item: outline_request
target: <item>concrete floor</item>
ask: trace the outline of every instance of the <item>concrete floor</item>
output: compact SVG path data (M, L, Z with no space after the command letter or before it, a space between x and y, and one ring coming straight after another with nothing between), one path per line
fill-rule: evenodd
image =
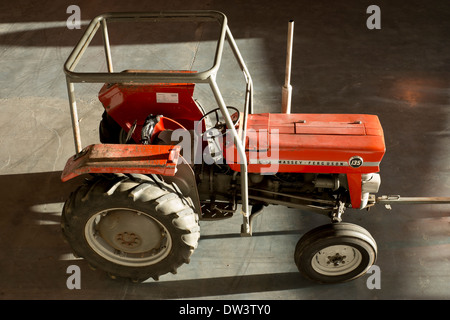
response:
M263 299L284 300L329 299L450 299L450 205L394 206L391 212L379 206L368 212L347 210L344 220L362 225L372 233L379 246L377 265L381 271L381 289L368 289L369 274L349 283L334 285L319 285L303 279L297 271L293 258L294 246L302 234L319 225L328 223L328 219L309 212L270 206L256 221L253 238L239 238L241 218L238 214L230 220L201 223L202 237L190 263L180 268L177 275L164 275L158 282L150 281L140 284L111 280L101 272L91 270L84 260L75 259L62 237L59 222L63 202L79 183L80 178L63 184L60 180L61 171L74 150L63 64L84 30L68 30L66 9L73 1L17 0L0 4L0 232L0 299ZM147 11L191 9L210 9L224 12L253 78L255 89L255 112L279 112L284 73L287 21L295 19L292 80L293 90L293 113L369 113L378 115L384 128L387 151L381 166L382 185L379 194L400 194L404 196L450 196L450 48L448 36L450 29L450 2L445 0L413 1L267 1L121 1L77 1L84 22L106 11ZM79 90L81 124L85 138L84 145L96 140L101 111L96 100L97 86L86 85ZM381 31L366 28L367 8L373 2L381 8ZM81 273L81 290L66 287L67 267L77 265ZM234 82L222 82L231 93L225 97L233 99ZM139 49L139 37L133 35L128 43ZM132 60L133 49L122 57Z

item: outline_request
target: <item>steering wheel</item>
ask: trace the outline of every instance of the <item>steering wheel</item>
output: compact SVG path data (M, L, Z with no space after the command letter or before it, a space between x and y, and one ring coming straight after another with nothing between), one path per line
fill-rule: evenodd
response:
M216 121L214 125L210 128L206 130L202 133L199 135L202 137L210 131L214 129L218 130L221 134L223 137L226 133L226 123L219 120L219 114L220 108L216 108L212 110L203 115L198 121L195 132L196 131L197 133L197 128L199 124L201 124L204 119L210 115L210 114L215 113L216 117ZM230 106L225 107L232 110L236 112L237 116L233 117L232 118L233 126L237 125L240 119L240 113L238 109L234 107Z

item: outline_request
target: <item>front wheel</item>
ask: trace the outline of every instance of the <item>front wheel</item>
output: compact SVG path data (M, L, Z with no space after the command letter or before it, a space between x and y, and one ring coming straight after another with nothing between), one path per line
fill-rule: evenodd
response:
M177 268L188 262L198 243L199 235L198 217L193 211L189 200L181 196L169 185L161 181L135 179L125 176L113 176L112 178L96 177L77 189L66 202L63 209L62 218L63 233L76 254L86 259L91 266L105 271L112 276L128 278L134 281L142 281L150 277L155 279L168 272L176 273Z
M333 223L316 228L305 234L296 245L294 258L299 271L307 278L322 283L336 283L349 281L357 278L365 274L375 261L377 253L377 246L375 241L368 231L357 225L346 223Z

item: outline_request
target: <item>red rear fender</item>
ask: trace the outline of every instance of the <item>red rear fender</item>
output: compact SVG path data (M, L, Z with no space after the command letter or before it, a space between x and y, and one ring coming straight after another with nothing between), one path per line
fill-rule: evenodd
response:
M156 174L167 176L173 176L175 173L180 151L180 146L158 145L138 145L116 144L95 144L86 147L78 154L70 158L67 162L61 177L62 181L67 181L82 174L89 173L123 173Z

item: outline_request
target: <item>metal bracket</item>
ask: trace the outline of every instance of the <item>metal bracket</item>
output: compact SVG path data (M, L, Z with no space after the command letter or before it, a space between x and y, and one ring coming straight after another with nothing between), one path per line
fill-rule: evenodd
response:
M252 228L253 220L259 215L263 212L264 206L263 204L257 204L252 206L250 216L244 216L243 224L241 226L241 236L244 237L251 237L252 235Z
M336 207L335 207L331 213L331 219L333 223L338 223L342 221L342 215L345 211L346 207L345 206L345 202L339 200Z

